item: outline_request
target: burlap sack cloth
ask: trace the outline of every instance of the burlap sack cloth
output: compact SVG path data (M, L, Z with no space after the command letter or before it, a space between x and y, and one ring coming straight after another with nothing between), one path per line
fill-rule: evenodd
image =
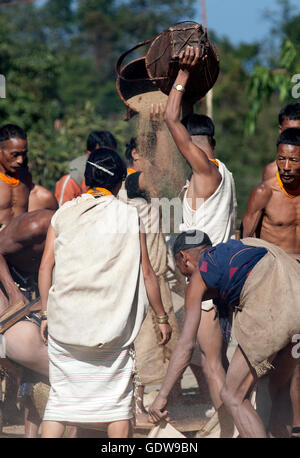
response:
M235 315L235 336L238 343L246 355L250 363L259 377L263 376L272 366L269 361L270 357L290 343L293 335L300 333L300 264L279 247L260 239L246 238L241 241L247 245L264 247L269 251L257 264L251 272L243 287L240 297L240 305L241 311L237 311Z
M155 384L160 384L166 374L170 357L179 336L179 330L178 325L174 311L169 285L165 277L167 270L167 250L164 236L160 233L156 234L148 233L146 239L150 261L159 282L161 297L166 312L169 316L169 322L172 328L172 336L167 345L162 346L156 345L161 339L156 322L155 315L150 306L148 312L140 331L135 341L136 361L137 371L142 385Z
M154 426L151 430L147 437L150 438L181 438L181 439L186 437L169 423L165 421L161 421L159 425Z

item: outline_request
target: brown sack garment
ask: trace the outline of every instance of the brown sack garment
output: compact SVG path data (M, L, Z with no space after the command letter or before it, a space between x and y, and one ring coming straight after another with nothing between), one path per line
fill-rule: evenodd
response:
M235 319L235 335L238 343L246 355L259 377L263 376L272 366L269 361L270 357L285 347L291 340L293 335L300 333L300 264L280 248L261 239L246 238L241 241L246 245L264 247L269 251L257 264L251 272L243 287L240 297L240 305L241 311L236 312Z

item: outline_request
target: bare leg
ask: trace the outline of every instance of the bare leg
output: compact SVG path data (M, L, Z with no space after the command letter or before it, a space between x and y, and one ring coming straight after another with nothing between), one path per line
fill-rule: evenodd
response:
M211 398L210 396L208 384L203 370L201 366L193 363L190 363L190 368L193 374L196 379L199 389L199 397L202 403L205 403L210 404L211 402Z
M291 402L292 400L293 418L293 427L295 428L299 428L300 426L300 360L298 359L297 365L296 365L292 379L290 392ZM300 432L298 429L298 432L294 431L292 436L300 437Z
M132 436L132 428L131 421L129 420L122 420L124 421L119 421L113 422L108 425L107 432L108 438L131 438Z
M21 377L22 371L19 371L19 375L15 372L8 370L6 375L5 390L5 395L3 404L2 409L4 424L14 424L19 423L21 417L21 413L17 406L17 396L20 384Z
M222 399L225 405L231 413L233 417L236 426L239 431L241 437L248 438L266 438L267 436L263 423L257 413L252 406L250 402L246 397L255 380L254 372L249 363L246 357L243 353L239 346L237 347L234 354L228 369L225 385L222 389L221 394Z
M294 418L293 425L298 426L294 423L299 420L299 406L297 406L297 398L299 400L299 394L296 389L300 386L297 387L297 379L296 375L297 371L296 367L297 361L291 355L292 345L289 345L280 351L274 360L273 364L275 368L270 375L270 382L269 386L272 403L272 406L270 422L270 432L273 437L289 437L288 425L292 424L291 401L292 398L294 414ZM293 383L291 383L292 377L293 379Z
M5 332L6 349L7 357L16 362L39 373L48 377L49 372L48 351L46 346L44 345L40 335L40 330L38 326L28 321L20 321Z
M208 311L203 311L201 318L201 322L198 331L197 337L201 351L201 362L204 373L207 380L211 399L216 410L218 410L222 404L222 401L220 396L220 392L225 382L226 374L222 362L222 355L223 339L219 321L218 319L214 320L215 316L215 310Z
M43 421L42 424L42 438L62 438L65 430L65 424L60 422L52 421Z
M41 423L41 419L35 407L31 397L30 396L26 396L24 400L25 420L25 437L28 438L37 438L38 434L39 427Z
M106 434L108 438L132 438L132 424L131 420L121 420L109 423L107 427L107 432ZM83 437L87 438L98 437L104 437L103 423L93 423L91 424L85 423L76 424L78 434L77 437ZM62 437L62 435L58 436L53 434L61 433L61 427L62 423L50 421L43 421L43 430L42 437ZM70 434L68 437L72 437ZM52 434L51 436L47 434Z
M143 400L144 396L144 392L145 386L143 385L139 385L135 390L134 396L135 408L135 417L136 425L138 426L142 424L150 424L148 421L148 414L144 406Z

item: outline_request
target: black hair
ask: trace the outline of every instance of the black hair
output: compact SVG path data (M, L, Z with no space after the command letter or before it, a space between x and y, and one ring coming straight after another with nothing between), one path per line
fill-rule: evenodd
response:
M209 237L206 233L196 229L194 230L190 230L182 233L178 235L174 243L173 247L173 251L174 257L181 251L185 251L194 248L202 246L212 246L212 243Z
M285 118L292 120L300 120L300 103L295 103L293 104L289 104L282 108L279 114L279 125L282 125L283 123Z
M85 176L86 185L90 187L104 187L109 190L112 191L117 184L125 179L127 175L127 169L124 162L115 150L105 147L93 151L87 160L84 177ZM95 165L102 167L106 170L99 169ZM96 164L92 165L89 163Z
M211 137L213 138L215 133L215 127L213 122L210 117L200 114L191 114L183 118L181 122L186 128L191 136L199 136L201 135Z
M281 144L300 146L300 128L291 128L284 130L279 136L277 140L277 147Z
M136 138L132 137L129 142L129 143L126 144L125 156L129 163L132 163L133 159L132 154L132 150L137 148L137 145Z
M89 134L87 141L87 150L92 152L94 150L98 147L107 147L111 148L115 150L117 149L117 141L113 135L108 131L94 131Z
M27 140L27 135L25 131L20 127L16 125L12 124L6 124L0 128L0 142L3 142L8 140L12 138L17 138L25 140Z

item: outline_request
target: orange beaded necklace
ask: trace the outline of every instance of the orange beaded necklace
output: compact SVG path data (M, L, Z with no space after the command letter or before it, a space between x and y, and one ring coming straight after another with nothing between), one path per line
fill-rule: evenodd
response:
M113 195L111 194L113 193L105 188L98 187L91 189L86 192L94 196L104 195L102 196Z
M18 186L20 182L19 175L20 174L16 173L15 176L10 177L0 172L0 179L4 182L8 184L9 186L14 187Z

